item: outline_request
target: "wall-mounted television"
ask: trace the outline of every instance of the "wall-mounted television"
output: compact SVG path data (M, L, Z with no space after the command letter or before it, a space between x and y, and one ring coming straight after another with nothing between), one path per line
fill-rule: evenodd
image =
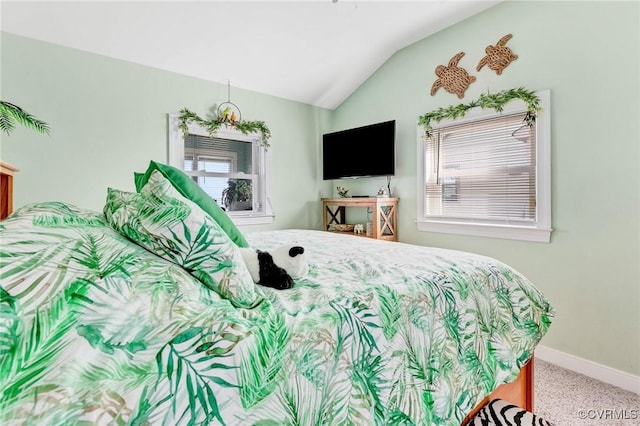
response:
M362 177L393 176L395 172L395 120L391 120L355 128L329 133L323 135L323 180L327 180Z

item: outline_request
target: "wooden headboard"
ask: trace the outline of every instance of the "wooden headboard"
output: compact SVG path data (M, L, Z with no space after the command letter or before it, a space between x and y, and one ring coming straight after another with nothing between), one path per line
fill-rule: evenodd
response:
M18 169L11 165L0 161L0 221L13 212L13 179L14 173L18 171Z

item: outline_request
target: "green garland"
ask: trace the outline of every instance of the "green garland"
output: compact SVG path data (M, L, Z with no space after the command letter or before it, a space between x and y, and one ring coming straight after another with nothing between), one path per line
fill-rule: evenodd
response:
M468 104L461 104L444 108L440 108L420 116L418 123L424 127L426 137L430 137L432 133L431 123L440 121L446 119L456 119L464 116L468 110L476 107L480 107L484 109L491 108L500 113L506 104L514 99L519 99L525 102L527 106L527 111L524 120L529 126L534 126L537 113L542 110L539 104L540 101L535 92L521 88L511 89L493 94L481 94L479 99L473 101Z
M256 132L260 133L262 137L261 142L262 146L266 149L270 148L269 140L271 136L271 133L264 121L240 121L234 122L226 121L219 117L216 117L209 120L205 120L196 114L185 108L180 111L179 119L180 121L180 127L185 135L185 137L188 133L188 123L193 122L203 126L208 132L211 137L215 137L216 132L222 125L226 125L234 127L245 135Z

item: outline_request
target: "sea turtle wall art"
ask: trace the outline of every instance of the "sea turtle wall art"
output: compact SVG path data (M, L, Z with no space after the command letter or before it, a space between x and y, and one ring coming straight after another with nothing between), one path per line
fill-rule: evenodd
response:
M495 46L491 45L487 46L485 50L486 54L479 62L475 70L479 71L485 64L499 75L513 60L517 60L518 56L514 54L510 48L504 45L512 38L512 34L507 34L498 41Z
M433 84L431 90L432 97L441 86L450 93L456 94L460 99L464 97L464 92L466 91L470 84L477 80L475 76L470 76L466 70L458 66L459 60L464 56L465 52L460 52L451 58L447 66L439 65L435 70L435 74L439 77Z

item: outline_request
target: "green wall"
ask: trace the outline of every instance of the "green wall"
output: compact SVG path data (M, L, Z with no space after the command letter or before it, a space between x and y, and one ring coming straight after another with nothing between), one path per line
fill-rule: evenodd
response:
M634 374L640 374L640 259L639 96L639 2L506 2L399 51L334 112L331 125L333 130L389 119L397 119L397 173L392 182L392 190L399 198L399 237L401 241L476 252L495 257L515 267L531 279L546 294L558 312L555 322L542 344L551 348ZM550 244L418 232L416 226L416 124L418 116L436 108L468 102L486 91L494 92L521 86L534 90L550 89L552 108L552 218L554 230ZM477 78L461 100L441 89L432 97L429 90L436 78L434 69L460 51L466 52L459 64ZM519 57L499 76L486 67L477 73L474 68L485 53L484 48L509 33L514 36L507 44ZM374 193L383 180L364 179L359 181L334 181L358 193Z
M469 251L496 257L524 273L545 293L557 310L556 321L542 343L551 348L640 376L640 273L639 78L639 4L635 2L506 2L400 51L366 81L343 105L333 112L253 92L232 88L232 100L242 108L244 118L265 120L273 132L271 201L278 217L270 228L321 228L320 197L334 195L336 184L348 187L352 194L375 192L387 179L322 181L320 169L321 133L391 119L397 120L397 174L392 181L393 194L399 196L399 236L401 241ZM15 205L54 199L93 209L102 209L108 186L133 191L132 171L144 169L150 160L167 161L167 114L186 107L204 116L213 104L226 100L226 86L16 36L1 32L1 98L16 103L52 125L51 137L21 129L0 140L0 158L21 168L15 180ZM552 198L553 232L550 244L418 232L416 226L416 124L418 116L435 108L467 101L488 90L492 92L522 86L534 90L550 89L552 98ZM458 64L477 76L462 101L441 89L433 97L429 95L436 65L444 64L459 51L467 53ZM519 57L499 77L486 67L475 73L475 66L484 55L484 49L509 32L515 37L507 43Z
M1 32L2 99L16 104L49 124L52 130L49 137L20 127L9 136L1 135L0 158L20 169L15 179L15 207L33 202L52 200L68 202L86 208L102 210L108 187L134 191L133 171L145 170L150 160L167 162L167 113L176 113L185 107L203 116L208 115L214 105L227 100L227 87L224 81L219 84L38 41ZM277 217L272 225L244 229L259 229L267 227L290 227L311 228L320 221L320 209L307 206L317 206L319 197L317 152L320 130L331 111L275 97L231 87L231 99L242 108L243 117L250 120L265 120L271 131L272 190L270 199Z

